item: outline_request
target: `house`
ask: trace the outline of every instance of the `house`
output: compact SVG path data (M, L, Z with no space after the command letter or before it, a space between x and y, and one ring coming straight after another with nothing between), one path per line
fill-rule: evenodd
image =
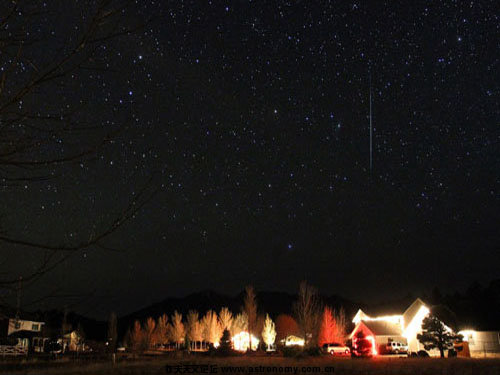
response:
M63 352L69 351L72 352L80 352L85 350L84 338L78 330L74 330L63 335L62 339L59 339L58 342L60 342L63 348Z
M9 318L8 320L7 335L9 336L14 333L20 331L24 331L38 333L42 332L42 326L46 323L32 320L25 320L17 318Z
M388 342L399 342L407 345L407 339L403 335L400 324L394 322L381 320L366 320L359 322L350 337L351 339L356 336L359 332L363 333L365 337L373 337L375 341L375 348L378 353L383 353L385 347Z
M294 335L288 335L287 337L282 340L281 339L281 344L288 347L289 346L303 346L305 345L305 341L304 338Z
M33 317L25 316L12 318L5 315L0 316L0 337L2 337L9 341L10 345L4 345L3 351L6 351L19 354L25 354L29 351L42 352L45 344L48 339L43 337L42 329L45 323L37 320Z
M415 353L424 348L417 338L417 334L421 333L422 320L429 315L430 311L429 307L418 297L408 308L401 313L397 314L383 314L376 316L369 315L360 309L356 314L353 319L355 327L349 338L351 339L361 331L367 336L373 336L379 353L383 351L388 342L399 342L408 345L408 352ZM439 353L431 352L431 356Z
M250 349L254 351L258 349L259 341L254 335L252 335L245 331L242 331L231 338L232 345L234 350L241 351L246 351Z

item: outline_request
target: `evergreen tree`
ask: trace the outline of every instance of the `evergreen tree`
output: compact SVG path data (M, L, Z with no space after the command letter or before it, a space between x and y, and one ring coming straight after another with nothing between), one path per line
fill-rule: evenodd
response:
M422 323L422 333L417 335L417 339L423 344L426 350L431 350L435 348L439 349L441 358L444 358L444 350L452 346L453 342L460 339L460 335L456 335L449 329L436 317L431 315L425 318Z
M228 355L232 353L231 337L230 333L228 329L224 329L222 336L220 340L220 345L218 349L218 352L223 355Z
M356 345L355 352L359 355L367 355L371 356L372 344L366 337L363 331L359 331L356 335Z

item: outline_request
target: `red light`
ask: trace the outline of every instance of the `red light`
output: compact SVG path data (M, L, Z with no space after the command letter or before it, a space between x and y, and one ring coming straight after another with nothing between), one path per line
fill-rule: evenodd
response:
M377 353L375 340L373 336L367 336L366 339L370 341L372 346L372 355L376 355L379 353Z
M376 349L376 344L375 340L373 336L366 336L364 339L370 342L371 346L371 353L373 356L378 355L378 353ZM355 337L353 339L353 348L355 352L358 348L358 346L357 343L358 339L359 338Z

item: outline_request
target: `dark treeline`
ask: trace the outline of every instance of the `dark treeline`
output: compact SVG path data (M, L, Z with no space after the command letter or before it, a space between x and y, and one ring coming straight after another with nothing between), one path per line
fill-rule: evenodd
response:
M434 313L455 327L461 329L473 327L478 330L495 330L499 329L498 311L500 311L500 279L491 282L487 285L482 285L476 282L471 285L463 292L443 293L437 287L423 295L414 295L410 294L402 298L390 300L371 305L359 303L337 296L321 296L322 302L334 308L344 307L348 323L360 307L369 313L376 314L381 311L402 312L417 297L421 298L432 307ZM212 291L204 291L181 298L169 298L133 313L118 318L118 331L120 339L124 335L126 330L132 326L135 320L145 320L149 317L157 318L163 314L171 314L176 310L184 314L191 310L196 310L202 313L209 310L219 311L222 307L227 307L233 311L240 311L244 296L244 291L235 296L228 296ZM292 307L297 298L295 294L275 292L258 291L257 297L260 310L265 311L274 319L280 314L292 314ZM106 339L106 332L107 322L102 322L70 312L67 317L71 324L76 327L79 323L83 328L87 338L102 341ZM61 311L52 310L43 312L39 311L33 314L53 326L59 326L64 315Z

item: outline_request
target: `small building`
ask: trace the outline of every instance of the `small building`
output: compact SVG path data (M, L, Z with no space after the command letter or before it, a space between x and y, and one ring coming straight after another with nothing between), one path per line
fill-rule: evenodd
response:
M63 336L60 340L61 343L63 348L63 352L69 351L72 352L80 352L85 351L85 348L84 339L80 333L76 330L74 330L64 335Z
M288 335L285 339L281 340L281 343L285 346L289 347L290 346L303 346L305 345L305 341L304 338L294 335Z
M254 351L258 349L259 341L254 335L250 335L247 331L242 331L239 333L234 335L231 339L232 345L234 350L241 351L246 351L250 349Z
M463 336L463 341L468 343L468 349L471 357L498 357L500 354L500 331L478 331L469 329L457 332Z

